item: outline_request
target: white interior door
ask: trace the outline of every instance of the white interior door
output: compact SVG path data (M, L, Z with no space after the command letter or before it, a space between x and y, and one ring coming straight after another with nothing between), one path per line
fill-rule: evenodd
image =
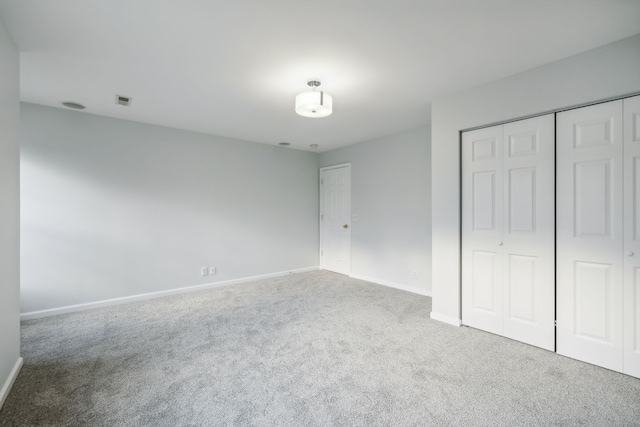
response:
M504 336L553 351L555 347L555 204L555 131L554 114L514 122L504 125L504 140L503 159L504 177L503 181L504 219L503 241L504 285Z
M320 198L320 233L321 237L320 268L343 274L349 275L351 270L351 168L348 164L334 167L322 168L320 172L321 185Z
M640 95L624 100L624 197L624 252L624 349L623 372L640 378Z
M564 355L622 372L623 360L623 211L622 207L623 183L622 101L614 101L559 113L557 119L557 352Z
M462 209L462 311L464 324L551 350L554 348L554 116L549 115L464 133L462 143L463 162Z
M503 227L502 188L503 171L502 162L502 125L463 133L462 138L462 297L462 320L464 324L496 334L503 335L503 302L502 231Z

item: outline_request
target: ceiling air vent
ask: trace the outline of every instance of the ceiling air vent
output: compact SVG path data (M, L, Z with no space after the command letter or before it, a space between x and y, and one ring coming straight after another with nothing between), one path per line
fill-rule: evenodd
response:
M131 97L116 95L116 104L124 106L130 106L132 99Z
M72 102L66 101L68 102L62 102L61 104L66 107L74 109L83 109L87 108L83 105L78 103Z

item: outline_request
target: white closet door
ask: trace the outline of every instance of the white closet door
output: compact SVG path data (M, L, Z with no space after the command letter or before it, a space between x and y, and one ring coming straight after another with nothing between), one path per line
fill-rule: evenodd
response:
M554 345L554 115L540 117L464 133L462 143L463 162L462 209L462 311L464 324L551 350Z
M625 220L624 229L624 305L624 353L623 372L640 378L640 95L624 100L624 196L624 216Z
M554 194L555 190L554 169L555 146L554 119L553 114L504 125L503 173L504 229L503 233L504 297L504 336L553 351L555 347L555 273L554 269L555 253Z
M622 349L623 331L623 232L622 193L623 185L622 100L561 112L557 117L557 325L557 353L621 372L623 361Z
M462 252L462 315L464 324L493 333L503 334L503 303L502 230L503 226L502 179L502 125L464 133L462 137L463 172L462 199L462 233L463 237Z

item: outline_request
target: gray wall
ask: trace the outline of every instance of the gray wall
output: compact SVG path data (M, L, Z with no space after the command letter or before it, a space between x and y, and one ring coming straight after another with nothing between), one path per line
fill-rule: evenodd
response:
M460 324L460 254L459 132L465 129L614 97L640 92L640 34L633 37L544 66L433 102L432 107L432 200L433 306L432 317L453 324Z
M19 87L19 54L0 20L0 407L2 406L11 382L20 362L19 301L19 187L19 124L20 120Z
M320 167L350 162L352 166L352 211L358 218L352 225L352 276L430 295L431 258L430 247L431 236L430 217L430 128L423 127L402 133L357 144L325 153L320 155ZM418 272L418 279L412 278L412 271Z
M22 222L22 313L31 312L216 282L223 282L318 266L318 154L293 150L42 106L22 104L21 134ZM217 266L217 275L201 278L199 269L204 266Z

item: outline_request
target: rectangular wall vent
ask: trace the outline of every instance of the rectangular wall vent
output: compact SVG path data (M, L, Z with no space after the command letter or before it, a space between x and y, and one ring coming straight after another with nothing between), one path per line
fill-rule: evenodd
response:
M131 97L116 95L116 104L124 106L130 106L132 99Z

